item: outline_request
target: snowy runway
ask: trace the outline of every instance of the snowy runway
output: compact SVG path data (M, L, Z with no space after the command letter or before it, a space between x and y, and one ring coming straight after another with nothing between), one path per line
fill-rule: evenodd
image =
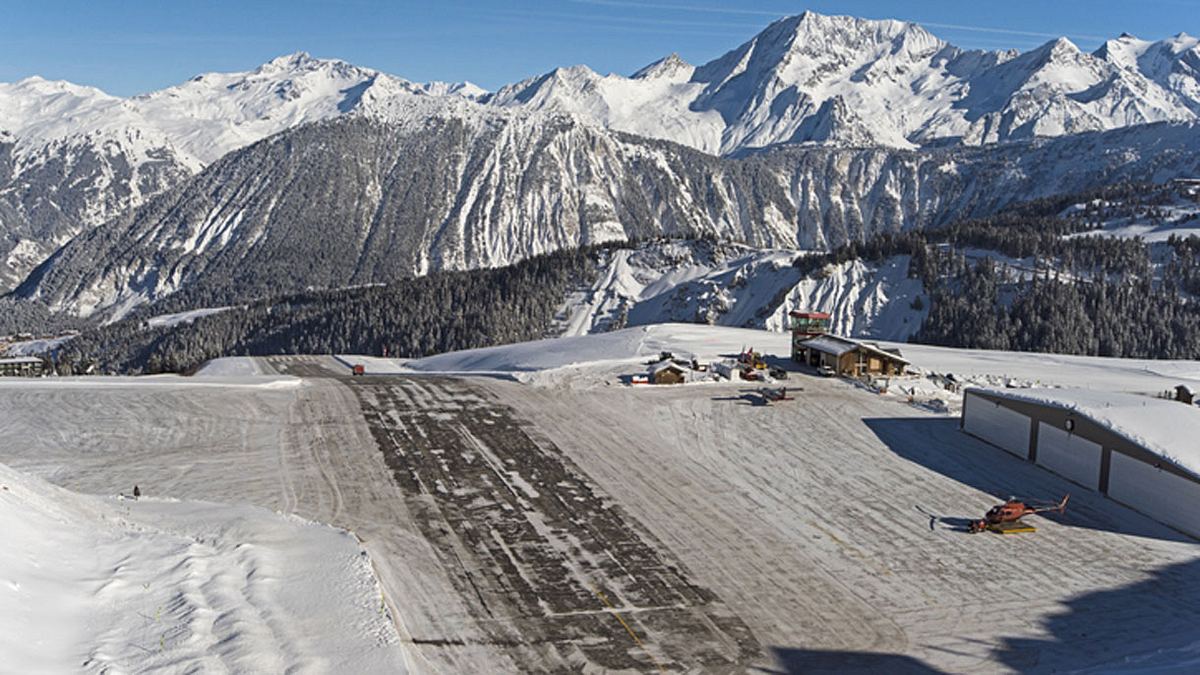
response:
M515 671L542 664L706 670L754 667L801 672L848 670L1048 671L1092 666L1130 668L1200 660L1200 544L1110 501L961 433L954 418L932 415L839 381L793 375L795 401L769 406L746 405L741 384L657 387L532 385L497 379L409 375L350 378L333 358L299 357L256 361L255 369L297 375L302 384L286 388L193 386L62 387L47 381L0 388L0 433L21 442L5 446L0 461L80 491L111 495L137 480L154 495L257 505L352 529L369 553L412 671ZM1008 494L1053 499L1073 493L1064 518L1032 518L1039 532L1025 536L967 535L957 528Z

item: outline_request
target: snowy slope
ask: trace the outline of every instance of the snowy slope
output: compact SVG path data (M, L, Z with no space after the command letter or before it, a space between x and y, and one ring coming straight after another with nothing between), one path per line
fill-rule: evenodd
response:
M733 326L761 327L773 300L799 280L799 274L791 265L798 251L756 249L737 244L702 241L662 241L647 243L632 249L617 249L605 253L597 280L591 287L569 298L563 310L563 334L569 336L606 331L626 326L668 322L693 322Z
M918 331L928 311L928 301L921 280L908 277L909 256L895 256L877 265L856 260L827 268L815 277L806 278L797 283L771 315L764 327L781 331L788 327L788 313L794 310L827 312L831 315L830 330L841 335L889 340L903 342Z
M0 526L6 537L0 552L0 654L4 654L4 669L13 672L144 672L150 670L232 672L404 672L404 655L390 617L380 609L380 591L368 561L354 537L343 531L251 507L147 498L129 501L79 495L0 464Z
M1126 200L1094 200L1088 203L1075 204L1064 210L1060 217L1081 219L1095 228L1067 236L1066 238L1100 235L1122 238L1139 238L1148 243L1161 243L1173 236L1178 237L1200 236L1200 185L1190 181L1177 181L1150 190Z
M154 316L147 319L145 324L150 328L169 328L184 323L190 323L199 318L216 314L226 311L232 307L217 307L213 308L203 308L181 312Z
M410 97L472 99L485 93L470 83L415 83L336 60L315 59L302 52L277 58L249 72L203 74L177 86L131 98L120 98L91 87L33 77L14 83L0 83L0 292L8 289L68 239L178 184L227 153L290 128Z
M928 303L921 280L908 278L909 257L897 256L879 264L854 261L831 267L804 279L792 263L803 252L794 250L756 250L740 245L684 241L645 244L635 249L618 249L609 254L593 287L569 297L560 321L565 336L602 332L622 327L675 322L690 322L735 327L787 330L790 324L788 313L794 310L830 312L832 330L838 334L903 342L919 330L928 308L913 309L917 297Z
M680 146L602 130L561 115L483 108L469 101L413 97L372 116L347 116L290 130L226 157L179 189L73 240L19 287L16 294L80 316L119 316L133 307L188 288L198 306L226 305L282 292L386 282L431 271L503 266L540 253L612 240L708 236L762 249L825 249L883 232L935 225L959 218L992 213L1017 200L1085 190L1120 180L1175 177L1200 172L1200 131L1189 125L1149 125L1047 140L911 152L847 148L788 148L736 158L717 158Z
M1153 43L1122 35L1089 55L1062 38L1025 53L963 51L914 24L805 13L772 23L748 42L697 68L672 54L628 77L598 74L583 65L560 69L487 93L471 84L417 83L345 62L292 53L243 73L206 73L174 87L131 98L115 97L93 88L35 78L0 85L0 292L14 287L62 244L172 188L190 189L196 171L239 159L232 151L281 133L348 116L378 118L414 134L440 134L460 123L472 142L485 138L514 152L459 160L463 147L433 159L449 167L422 184L424 209L407 219L445 232L418 243L453 250L416 261L403 272L511 263L515 255L557 247L584 220L589 242L654 234L639 224L661 218L668 230L729 233L754 246L824 248L881 229L933 224L955 211L987 212L1003 201L1022 200L1128 178L1161 180L1192 171L1200 102L1200 45L1186 34ZM748 172L726 180L694 174L713 160L696 154L674 167L680 148L625 138L578 148L539 141L572 126L599 127L682 144L704 152L739 156L782 144L836 147L843 152L776 157L771 175ZM266 180L227 191L195 222L163 225L183 235L169 247L197 251L233 240L253 197L266 212L283 186ZM143 275L139 290L111 278L95 301L138 303L174 286L184 272L126 262L108 270L115 276ZM336 166L323 167L323 181L363 178L359 216L367 217L391 189L387 175L359 175L358 158L349 154ZM958 176L967 163L937 147L982 144L996 156L986 173L996 187L975 185L978 175ZM993 142L1068 136L1061 148L1040 157ZM539 177L536 199L521 193L528 182L507 180L514 162ZM641 144L624 165L609 168L609 146ZM675 204L653 200L630 219L643 195L664 191ZM576 198L557 204L552 197L564 189ZM1080 132L1125 129L1099 137ZM740 194L733 182L757 184ZM524 211L512 220L495 212ZM600 172L577 171L580 162ZM667 175L645 178L656 167Z

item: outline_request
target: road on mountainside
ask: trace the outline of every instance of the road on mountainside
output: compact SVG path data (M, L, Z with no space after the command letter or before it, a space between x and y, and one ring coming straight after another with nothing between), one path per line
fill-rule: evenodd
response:
M410 635L415 646L451 652L456 645L486 646L504 653L506 660L522 671L571 669L740 671L761 657L761 648L746 626L711 591L695 584L686 568L588 480L567 457L491 393L466 380L441 377L347 377L344 369L309 361L271 359L277 371L304 377L335 377L355 392L368 424L403 495L408 513L433 550L475 627L464 634L461 615L439 628L435 607L422 612L434 623L430 632Z

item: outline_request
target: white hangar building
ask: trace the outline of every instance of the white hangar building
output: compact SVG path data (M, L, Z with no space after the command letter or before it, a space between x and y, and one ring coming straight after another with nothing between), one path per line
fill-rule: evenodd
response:
M966 432L1019 457L1031 461L1089 489L1100 491L1110 498L1189 535L1200 538L1200 408L1174 401L1137 395L1067 389L972 389L965 391L961 427Z

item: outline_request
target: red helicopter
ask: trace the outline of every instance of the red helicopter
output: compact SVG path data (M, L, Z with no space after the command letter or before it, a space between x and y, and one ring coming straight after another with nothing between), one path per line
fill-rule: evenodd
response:
M1027 503L1011 497L1004 503L995 506L988 511L983 519L972 521L969 528L970 533L977 533L986 530L1002 533L1033 532L1034 528L1020 521L1026 515L1048 512L1064 513L1070 495L1068 493L1059 503Z

